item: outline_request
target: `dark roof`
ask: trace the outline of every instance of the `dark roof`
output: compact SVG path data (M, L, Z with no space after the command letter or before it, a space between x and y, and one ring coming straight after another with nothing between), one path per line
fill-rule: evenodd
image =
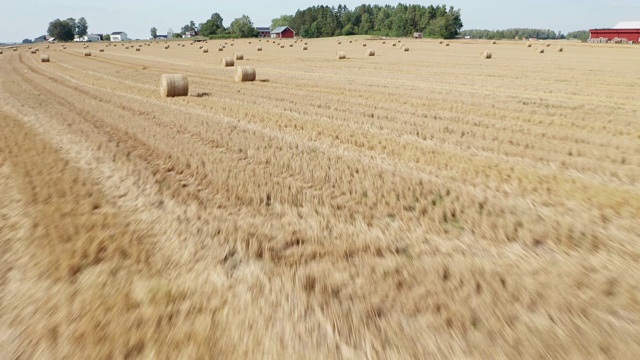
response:
M291 29L289 30L293 31L290 27L286 26L279 26L270 32L276 34L281 33L287 29Z
M261 31L259 32L271 31L270 28L271 27L256 27L256 30Z
M114 32L110 35L120 35L124 33L125 32Z

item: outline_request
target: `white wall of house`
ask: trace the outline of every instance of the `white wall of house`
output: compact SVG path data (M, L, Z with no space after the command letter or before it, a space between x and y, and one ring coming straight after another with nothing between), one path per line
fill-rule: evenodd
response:
M112 34L111 37L111 41L124 41L128 40L127 34L124 32L120 33L122 34Z

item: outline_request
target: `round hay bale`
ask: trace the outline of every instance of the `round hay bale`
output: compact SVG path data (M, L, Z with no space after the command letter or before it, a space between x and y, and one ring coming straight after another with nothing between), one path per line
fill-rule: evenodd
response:
M497 42L495 40L490 43L492 44L496 44Z
M366 51L366 55L369 56L375 56L375 50L371 49L369 49Z
M252 44L251 40L250 42L249 40L248 44Z
M28 46L28 49L31 50L32 48L32 46Z
M41 62L50 62L50 60L49 55L43 54L41 56Z
M450 43L446 42L445 45L446 46L450 46Z
M532 47L532 45L533 44L529 43L526 45L528 48Z
M46 44L45 49L49 49L49 45L47 45Z
M221 60L222 67L233 67L234 65L234 59L231 57L223 57Z
M491 59L492 57L492 53L488 51L484 51L483 53L482 51L481 58L484 59Z
M0 50L0 55L4 54L3 53L3 51L1 48Z
M294 46L293 42L292 44L289 44L289 47L293 47Z
M106 50L104 49L99 49L99 52L103 52Z
M238 66L236 70L235 81L238 82L252 82L256 80L256 72L254 68L249 66Z
M536 52L541 54L544 53L544 48L538 48L537 47Z
M337 52L337 59L346 59L346 53L344 52Z
M398 38L397 43L400 43L401 41L401 39L399 39Z
M408 52L409 51L409 47L407 46L403 46L402 49L404 52Z
M341 41L338 41L337 44L340 45L341 43Z
M128 50L130 48L127 46L126 45L125 50Z
M218 49L219 53L220 52L224 50L224 47L223 46L219 46Z
M84 54L85 57L90 57L91 55L91 51L85 51Z
M165 45L164 48L165 50L170 48L170 46L169 45Z
M306 42L304 42L303 45L308 45L308 43Z
M203 47L202 45L200 46L199 47L200 50L204 48Z
M142 50L140 48L136 48L136 49L134 50L138 52Z
M280 48L285 48L285 46L284 45L280 45Z
M36 51L37 50L33 49L29 52L32 54L36 54Z
M558 52L563 52L563 47L557 47L556 50Z
M441 45L444 43L444 42L442 40L437 43Z
M202 53L208 53L209 52L208 48L202 48Z
M262 47L261 46L257 46L256 49L258 51L262 51Z
M235 53L234 55L234 59L237 60L243 60L244 58L243 54L241 53Z
M365 47L366 47L367 44L366 43L362 43L362 46Z
M394 48L397 44L396 43L392 43L392 45Z
M18 50L17 48L13 48L13 50L14 52Z
M548 42L546 43L545 44L546 47L550 47L552 45Z
M186 76L181 74L162 74L160 82L160 93L162 97L169 97L188 96L188 80Z
M352 43L352 40L349 40L349 43Z
M305 51L309 48L305 45L303 45L302 48L303 51Z

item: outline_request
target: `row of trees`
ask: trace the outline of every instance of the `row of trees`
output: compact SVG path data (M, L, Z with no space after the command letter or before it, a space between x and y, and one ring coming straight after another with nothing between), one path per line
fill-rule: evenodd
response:
M237 37L252 37L257 36L257 32L249 16L243 15L240 17L233 20L228 28L225 28L223 24L223 17L218 13L214 13L208 20L196 26L195 21L191 20L189 23L182 27L180 33L174 33L170 28L167 32L168 37L182 37L188 34L196 34L208 37L216 37L214 36L226 37L230 36ZM150 29L150 36L155 39L158 35L156 26Z
M272 21L271 27L287 25L294 29L300 36L309 38L348 35L373 35L402 37L407 36L412 36L414 32L422 32L426 37L453 38L457 36L463 25L459 9L449 8L445 5L430 6L416 5L406 5L401 3L395 6L387 5L361 5L350 11L346 5L338 5L338 7L320 6L314 6L303 10L299 10L293 15L284 15Z
M571 39L577 39L583 42L586 42L590 37L590 32L587 30L581 30L579 31L569 32L566 36L566 38Z
M49 36L56 38L59 41L73 41L76 35L82 37L88 34L88 28L89 26L87 21L83 16L77 20L73 18L69 18L65 20L56 19L50 22L47 32Z
M303 10L299 10L293 15L285 15L272 20L271 27L289 26L295 30L299 36L308 38L338 36L343 35L365 35L396 36L401 37L412 36L414 32L422 32L426 37L453 38L458 35L463 25L459 9L449 8L445 5L430 6L399 4L395 6L387 5L361 5L350 11L346 5L331 6L314 6ZM167 36L172 37L181 37L187 34L193 33L208 37L250 37L257 36L257 32L249 16L245 15L233 20L228 28L224 27L222 18L219 13L213 13L209 19L198 25L193 20L181 28L180 33L168 34L173 32L169 30ZM157 37L157 28L153 27L150 32L153 39Z
M478 29L464 30L459 34L464 37L469 36L472 38L481 39L493 39L497 40L504 39L514 39L516 38L521 39L526 38L549 39L563 39L566 37L560 32L556 33L555 31L547 29L512 28L514 29L498 30L482 30Z

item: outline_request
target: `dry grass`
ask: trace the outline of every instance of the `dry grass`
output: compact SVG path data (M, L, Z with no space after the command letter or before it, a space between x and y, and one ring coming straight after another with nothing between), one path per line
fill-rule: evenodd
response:
M251 45L238 41L233 50L253 54L246 61L260 70L260 82L236 83L227 69L204 63L196 46L165 51L158 42L139 53L118 46L85 60L81 44L68 44L69 52L52 45L53 63L43 64L28 51L9 52L0 59L0 279L0 353L7 358L475 358L638 358L640 351L640 173L639 72L611 72L632 63L637 46L562 42L565 51L536 56L519 42L502 41L492 61L477 61L487 41L457 41L449 48L436 46L437 41L405 39L412 52L402 54L392 46L377 46L375 58L356 50L348 60L335 63L330 54L356 45L337 45L334 39L315 39L309 51L253 51ZM157 81L161 74L183 72L189 79L191 97L159 99Z

